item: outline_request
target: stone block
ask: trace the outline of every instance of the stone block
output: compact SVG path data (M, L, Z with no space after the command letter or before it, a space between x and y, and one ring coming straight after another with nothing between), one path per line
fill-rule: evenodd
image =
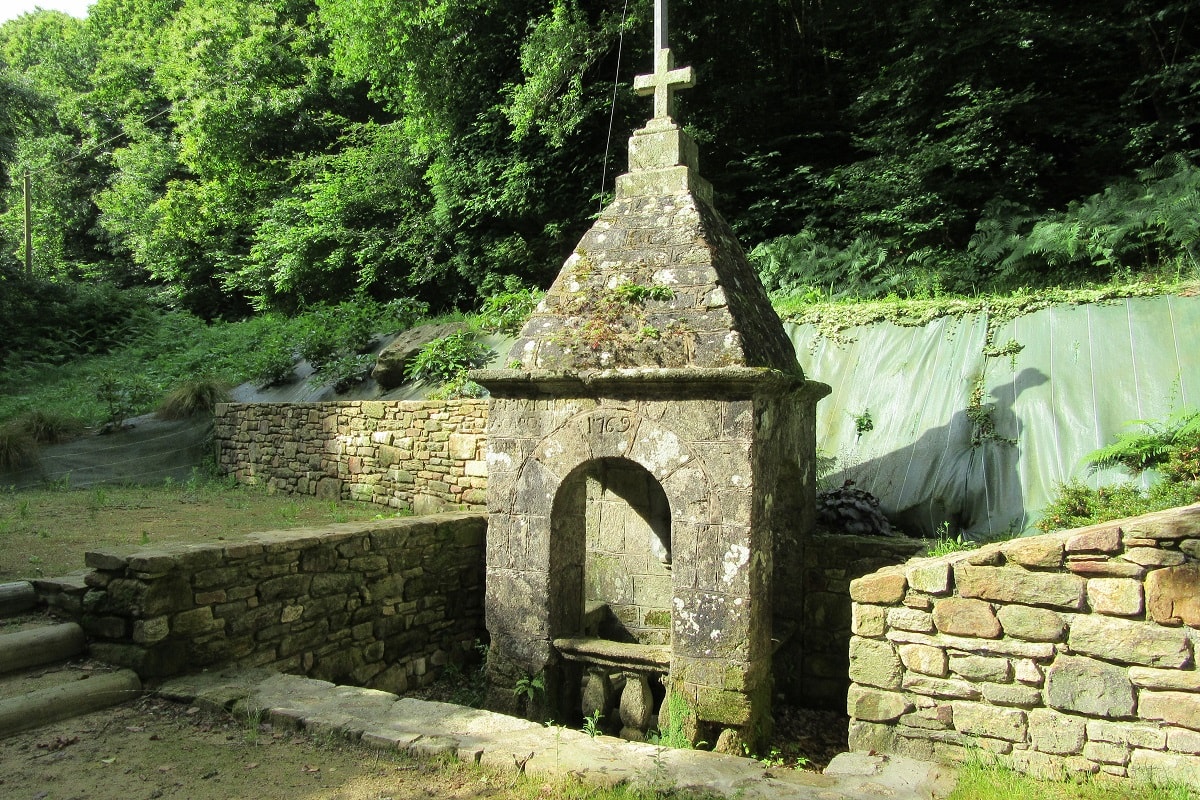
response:
M1082 755L1092 761L1105 764L1115 764L1123 766L1128 764L1130 749L1127 745L1117 743L1095 742L1088 742L1084 747Z
M947 679L910 674L906 674L903 679L902 686L906 691L935 698L976 700L982 698L982 692L976 685L966 681L951 678Z
M873 637L882 636L886 629L886 607L854 603L852 607L852 620L851 629L854 634L864 637Z
M1022 710L996 707L989 704L961 701L952 702L954 726L956 730L967 735L996 738L1012 742L1025 742L1028 726L1026 713Z
M1090 527L1071 536L1066 540L1065 549L1068 554L1077 553L1100 553L1111 554L1119 552L1121 548L1121 528L1116 525Z
M1096 741L1126 744L1133 747L1160 750L1166 748L1167 734L1166 729L1142 724L1101 720L1088 720L1086 724L1087 739Z
M849 655L849 679L854 682L884 689L900 689L903 668L899 656L894 646L888 642L854 636L850 640Z
M1119 577L1141 579L1147 571L1145 567L1128 562L1101 557L1084 557L1077 560L1069 560L1066 567L1073 573L1085 578L1100 577Z
M1081 753L1084 745L1087 740L1085 720L1079 717L1062 714L1047 708L1035 708L1028 713L1029 735L1031 745L1038 751L1060 755L1075 755Z
M1074 652L1110 660L1155 667L1180 667L1191 662L1191 650L1187 635L1180 629L1164 628L1151 623L1094 615L1083 615L1072 618L1070 626L1069 645Z
M976 681L987 681L1001 683L1007 682L1011 679L1012 671L1011 663L1008 658L971 655L951 655L949 659L949 670L965 678Z
M1200 693L1200 672L1195 669L1182 670L1178 669L1160 669L1145 667L1134 666L1129 668L1129 677L1136 686L1142 688Z
M1034 572L1018 567L1001 567L979 566L963 563L955 566L955 581L960 595L965 598L975 598L1002 603L1014 603L1036 606L1045 606L1070 610L1083 610L1085 594L1085 581L1077 575L1043 572Z
M1125 525L1124 532L1126 537L1143 538L1159 540L1195 538L1200 537L1200 507L1194 506L1143 516Z
M981 687L984 699L995 705L1028 708L1042 705L1043 700L1041 691L1037 688L1019 684L982 683Z
M951 730L953 726L953 710L951 704L938 704L931 707L919 709L913 712L902 715L899 720L900 724L913 728L929 730Z
M941 634L934 636L911 632L895 630L886 634L886 639L899 643L913 643L928 644L962 651L967 653L1037 659L1048 659L1054 656L1056 649L1053 643L1026 642L1014 639L983 639Z
M1139 616L1144 608L1144 596L1142 583L1138 580L1115 578L1093 578L1087 582L1087 595L1089 605L1094 612L1111 616Z
M1020 605L1009 605L1001 608L998 613L998 618L1006 634L1022 640L1041 642L1058 642L1064 640L1066 629L1062 616L1052 610Z
M1144 690L1139 693L1138 702L1138 714L1142 719L1162 721L1167 724L1200 731L1200 695L1196 694L1167 691L1159 692Z
M926 611L905 607L889 608L887 614L887 625L893 628L922 633L932 633L935 629L932 615Z
M899 572L871 574L851 581L850 588L851 599L856 602L889 605L894 605L902 602L907 586L907 581L904 574Z
M1017 750L1012 753L1010 761L1015 769L1039 779L1048 781L1061 782L1085 775L1096 774L1099 770L1098 765L1080 756L1058 756L1034 750Z
M1152 567L1175 566L1184 563L1185 557L1183 553L1175 550L1169 550L1157 547L1132 547L1125 550L1123 557L1126 561L1143 566Z
M905 574L909 585L914 590L935 595L943 595L950 592L950 565L944 561L927 561L925 562L918 562L908 567Z
M1162 783L1179 782L1194 789L1200 789L1200 756L1187 755L1147 750L1136 749L1132 751L1128 769L1131 776L1138 779L1156 781Z
M1146 578L1145 585L1147 616L1161 624L1181 624L1200 629L1200 563L1190 563L1152 571Z
M1132 716L1135 706L1133 685L1129 680L1124 669L1088 658L1060 655L1048 670L1046 682L1046 703L1052 708L1096 717L1115 718Z
M852 684L847 694L847 712L852 720L863 720L873 722L892 722L913 710L913 704L902 694L873 689Z
M1200 754L1200 733L1183 728L1170 728L1165 730L1166 736L1166 748L1174 752L1192 754Z
M1064 556L1063 541L1058 537L1052 534L1048 535L1014 539L1001 545L1000 549L1009 563L1017 564L1024 567L1057 568L1062 565Z
M981 600L957 598L944 598L935 603L932 616L932 620L938 631L950 635L974 637L989 639L999 638L1002 632L1001 626L990 604Z
M946 651L940 648L918 644L899 645L898 651L902 662L907 669L926 675L937 677L945 677L948 672L948 661Z
M1024 684L1038 686L1042 686L1044 682L1044 675L1040 666L1034 661L1030 659L1022 659L1015 662L1014 669L1014 676L1017 681Z

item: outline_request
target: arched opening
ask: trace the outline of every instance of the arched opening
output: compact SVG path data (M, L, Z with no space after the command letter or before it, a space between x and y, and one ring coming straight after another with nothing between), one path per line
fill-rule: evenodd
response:
M669 503L663 488L648 470L627 458L599 458L581 465L562 482L552 510L552 595L558 608L552 611L554 636L590 636L636 644L668 645L670 641L671 575L671 517Z

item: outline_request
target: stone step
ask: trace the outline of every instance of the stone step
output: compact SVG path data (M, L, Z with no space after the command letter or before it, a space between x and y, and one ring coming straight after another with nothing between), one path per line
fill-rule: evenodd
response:
M30 628L0 635L0 675L42 665L49 664L80 656L86 651L86 640L82 629L77 623L61 623Z
M14 696L0 697L0 739L22 731L99 710L135 699L141 694L141 683L137 674L130 670L121 670L91 674L82 679L70 669L56 671L67 681L44 686Z
M0 584L0 617L8 617L34 609L38 602L38 596L33 584L25 580Z
M128 670L118 670L86 661L86 638L78 623L54 623L47 616L23 615L4 620L5 633L0 634L0 739L21 731L91 712L130 700L140 695L141 683L136 673Z

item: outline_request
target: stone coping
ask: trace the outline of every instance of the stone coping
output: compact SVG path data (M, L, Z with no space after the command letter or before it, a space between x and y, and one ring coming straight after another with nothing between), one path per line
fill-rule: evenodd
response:
M252 712L273 725L356 742L366 746L431 759L452 757L488 768L556 779L574 778L593 785L629 784L647 789L691 789L744 800L788 798L795 800L877 800L882 797L928 800L948 796L955 782L953 769L902 757L844 753L836 757L824 774L774 768L754 760L704 751L675 749L603 736L590 737L582 731L455 705L400 697L395 694L260 670L225 670L176 678L161 685L156 692L167 699L244 716Z
M595 637L553 639L554 646L566 660L612 667L619 669L647 670L665 673L669 670L671 659L670 647L666 645L650 645L621 642Z
M747 399L764 395L782 394L801 389L812 395L814 401L831 393L832 389L826 384L805 379L801 372L787 373L772 368L734 366L715 368L634 368L570 371L540 370L475 370L470 373L471 379L484 386L496 397L520 397L545 394L562 397L603 395L607 396L666 397L681 399L714 397L724 399Z

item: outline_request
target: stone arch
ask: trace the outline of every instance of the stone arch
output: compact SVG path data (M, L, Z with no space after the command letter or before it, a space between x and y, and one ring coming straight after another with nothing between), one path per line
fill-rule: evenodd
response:
M505 512L515 520L524 517L525 553L538 559L538 564L526 564L527 568L547 571L548 639L579 634L584 611L583 593L586 549L580 537L587 533L570 522L568 512L573 509L576 517L586 513L586 485L574 480L596 465L634 464L648 475L666 503L664 522L667 529L673 574L694 575L698 535L715 512L711 480L702 457L664 421L652 419L625 405L605 405L578 412L541 438L519 466ZM534 501L542 508L531 508Z
M554 637L585 635L632 643L665 645L670 643L671 575L671 517L669 501L660 483L641 465L624 458L605 457L582 463L562 481L551 510L551 596L562 608L554 615Z

